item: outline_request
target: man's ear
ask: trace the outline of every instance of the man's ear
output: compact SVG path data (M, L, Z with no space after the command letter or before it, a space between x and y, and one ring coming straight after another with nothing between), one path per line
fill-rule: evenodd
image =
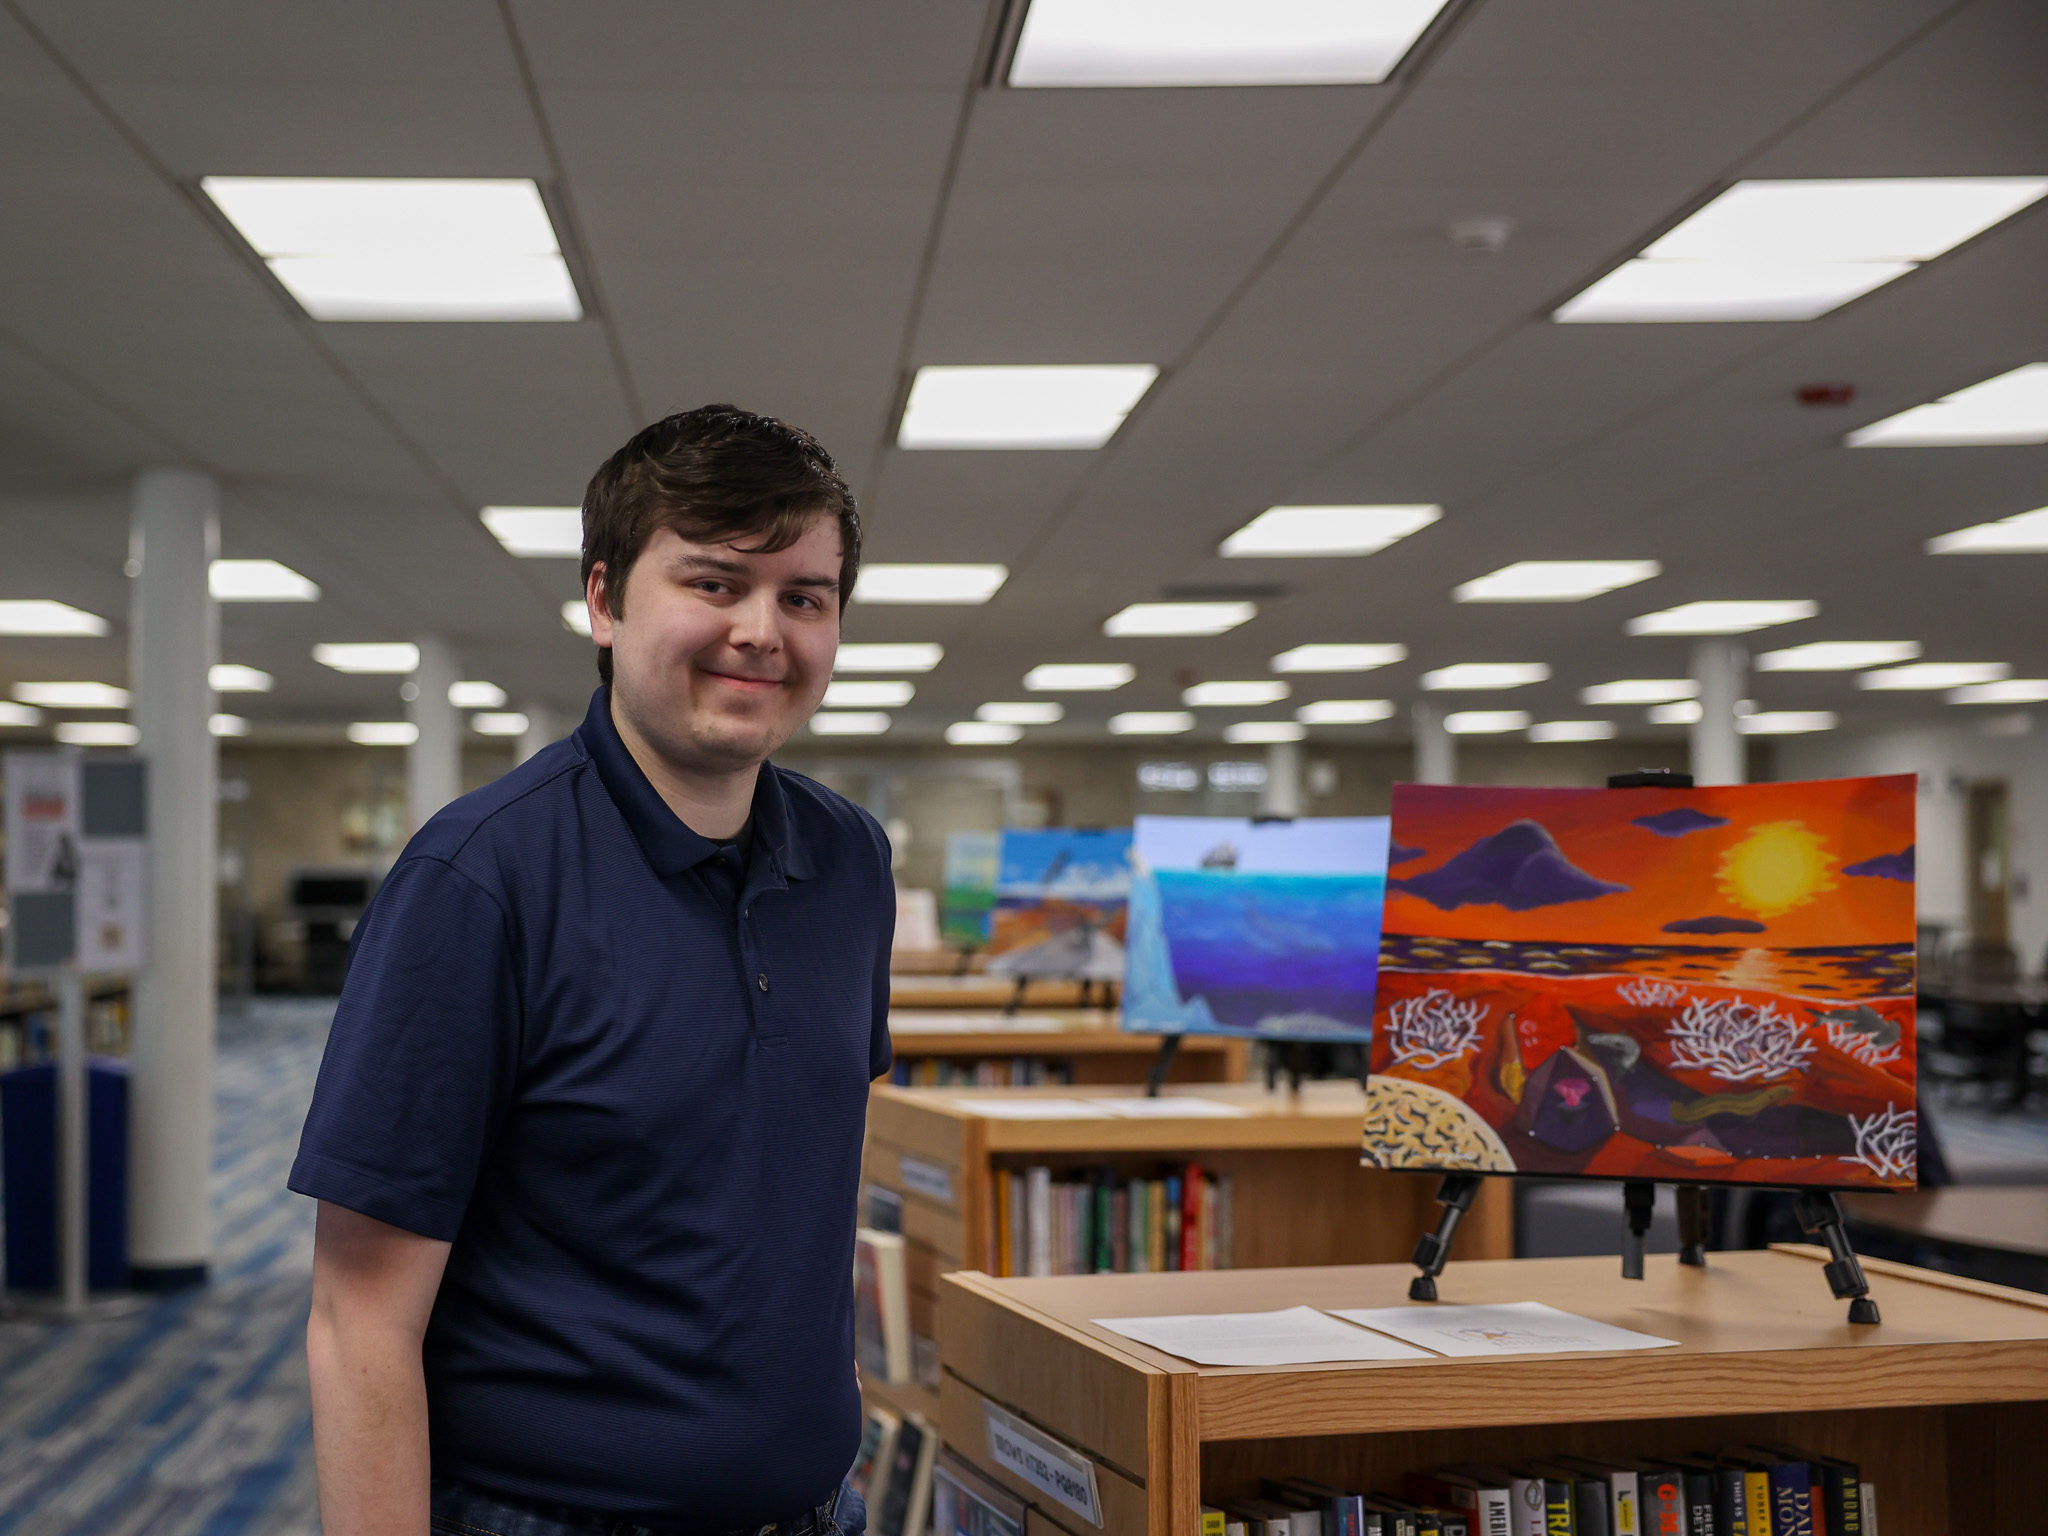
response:
M613 642L614 619L607 601L605 562L595 562L586 583L585 599L594 643L601 647L610 647Z

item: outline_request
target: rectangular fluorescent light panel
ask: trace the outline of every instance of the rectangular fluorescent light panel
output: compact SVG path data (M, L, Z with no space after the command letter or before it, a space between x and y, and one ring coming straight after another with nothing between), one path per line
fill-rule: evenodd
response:
M1497 690L1523 686L1547 680L1552 673L1546 663L1463 663L1434 670L1423 674L1421 685L1427 691Z
M1192 707L1255 707L1279 702L1289 696L1291 689L1287 683L1275 680L1253 680L1249 681L1214 681L1194 685L1183 691L1183 703Z
M921 366L912 383L899 431L898 447L911 450L1074 450L1099 448L1108 441L1156 378L1159 370L1151 364L1121 365Z
M1662 703L1695 697L1699 690L1698 682L1688 679L1623 679L1589 687L1581 692L1581 702L1593 705L1626 705Z
M1864 689L1884 691L1949 689L2001 680L2009 676L2011 668L2005 663L1942 663L1922 662L1867 673L1858 678L1858 686Z
M1809 733L1833 729L1837 724L1836 713L1828 711L1770 711L1750 714L1739 718L1736 723L1738 731L1743 734L1768 735Z
M573 633L587 637L592 634L592 627L586 598L565 601L559 610L563 627Z
M1986 446L2048 443L2048 362L2026 365L1877 422L1847 435L1848 446Z
M583 317L580 304L537 185L529 179L337 178L205 177L200 186L311 317L322 321L574 321Z
M1441 508L1435 505L1407 504L1399 505L1296 505L1271 507L1225 539L1218 552L1228 558L1266 557L1361 556L1375 552L1441 519Z
M1613 722L1598 720L1560 720L1532 724L1528 730L1529 739L1534 742L1544 743L1606 740L1615 737L1617 727Z
M1112 716L1107 724L1110 732L1117 735L1163 735L1180 734L1192 729L1195 723L1194 715L1185 711L1137 711L1122 713Z
M487 681L472 680L450 683L447 693L448 703L462 709L497 710L504 706L507 697L503 689Z
M209 668L209 685L215 692L270 692L274 685L273 675L256 668L238 664L216 664Z
M1156 0L1031 0L1007 77L1011 87L1115 88L1369 84L1383 82L1442 8L1447 0L1259 0L1206 0L1168 5Z
M1567 602L1583 600L1660 575L1661 567L1657 561L1522 561L1456 587L1452 595L1458 602Z
M944 738L949 745L1005 745L1014 743L1022 737L1023 730L1016 724L978 720L955 722L945 727Z
M822 703L826 709L861 708L894 708L909 703L915 692L914 685L905 681L836 680L828 684Z
M1482 711L1453 711L1445 717L1445 729L1452 734L1498 734L1524 730L1530 726L1531 718L1528 713L1521 711Z
M1625 628L1630 635L1698 635L1743 633L1812 617L1820 611L1817 603L1804 600L1764 600L1756 601L1697 601L1631 619Z
M2048 506L1984 524L1975 525L1929 540L1926 546L1928 552L1935 554L1973 553L2048 553Z
M1922 653L1918 642L1813 642L1800 646L1762 653L1754 659L1757 671L1817 672L1854 670L1886 666L1915 659Z
M1997 223L2048 193L2048 179L2012 177L1741 181L1556 311L1553 318L1564 323L1800 321L1816 318L1904 274Z
M0 727L11 727L30 728L40 725L43 717L41 711L27 705L10 701L0 701Z
M510 553L520 558L580 558L582 546L582 513L580 507L515 506L492 506L483 508L479 515L490 534Z
M52 709L103 710L128 708L130 701L129 691L123 688L92 681L20 682L11 689L14 698L22 703Z
M822 711L810 717L809 730L818 735L877 735L887 732L892 720L887 711Z
M1210 636L1226 632L1253 617L1257 611L1256 604L1248 601L1220 602L1143 603L1130 605L1104 622L1103 634L1113 637L1180 636Z
M209 565L209 592L218 602L297 602L318 600L322 590L309 579L282 563L268 559L215 559Z
M1696 700L1686 700L1658 705L1647 712L1647 718L1651 724L1664 725L1689 725L1697 723L1703 718L1703 706Z
M1226 743L1237 745L1252 744L1273 744L1295 742L1305 739L1306 729L1303 724L1292 721L1245 721L1226 726L1223 734Z
M346 728L347 739L354 744L370 746L412 746L418 739L418 728L414 723L406 721L351 722Z
M529 718L525 713L516 711L485 711L472 716L470 722L471 728L480 735L495 737L508 737L521 735L526 732L530 724Z
M987 602L1004 583L1009 571L1001 564L877 564L863 567L857 577L853 597L857 602L909 604L978 604Z
M108 633L109 625L105 619L58 601L42 599L0 600L0 635L17 636L102 636Z
M1956 704L2020 704L2048 702L2048 679L2004 679L1959 687L1948 694L1948 702Z
M1392 700L1323 700L1304 705L1296 710L1296 720L1307 725L1344 725L1369 723L1390 718L1394 712Z
M1054 701L1026 702L992 702L981 705L976 711L977 722L1019 726L1057 723L1065 715L1064 706Z
M843 643L838 647L834 663L834 671L864 673L887 672L925 673L937 666L943 657L943 647L936 643Z
M318 644L313 647L312 655L316 662L343 673L389 675L408 674L417 670L419 662L418 646L409 642L355 643Z
M136 746L140 738L139 727L125 722L107 721L59 722L54 731L55 739L61 744L74 746L119 748Z
M1136 675L1135 668L1127 663L1084 663L1080 664L1042 664L1034 667L1023 678L1023 686L1030 691L1110 691L1128 684Z
M235 738L249 735L250 723L246 718L234 714L217 712L209 716L208 725L209 734L217 738Z
M1295 647L1271 658L1269 665L1278 673L1325 673L1360 672L1398 663L1406 659L1406 647L1399 644L1308 644Z

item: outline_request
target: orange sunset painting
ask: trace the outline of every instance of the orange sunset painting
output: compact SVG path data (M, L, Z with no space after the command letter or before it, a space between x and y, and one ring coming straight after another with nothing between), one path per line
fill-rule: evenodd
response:
M1364 1160L1378 1167L1839 1188L1912 1186L1916 1179L1914 777L1900 776L1707 788L1539 789L1396 785L1371 1060Z

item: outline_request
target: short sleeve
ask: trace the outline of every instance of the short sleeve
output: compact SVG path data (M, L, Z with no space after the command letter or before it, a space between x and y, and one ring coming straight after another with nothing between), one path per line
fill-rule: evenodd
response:
M342 998L329 1037L288 1187L420 1235L452 1242L461 1225L482 1159L507 1109L517 1072L521 1019L509 924L491 893L440 858L415 856L401 861L381 887L356 930Z
M896 917L896 893L891 865L892 853L885 834L875 827L873 833L880 848L880 890L878 898L879 929L873 975L873 1009L871 1029L870 1081L889 1072L893 1061L893 1049L889 1026L890 996L890 973Z

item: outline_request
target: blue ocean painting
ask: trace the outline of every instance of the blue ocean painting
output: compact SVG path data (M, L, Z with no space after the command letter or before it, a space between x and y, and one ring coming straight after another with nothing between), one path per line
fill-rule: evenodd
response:
M1265 825L1217 818L1138 818L1134 848L1125 981L1125 1027L1134 1031L1244 1034L1267 1038L1364 1041L1370 1038L1385 887L1387 825L1385 818L1347 818Z

